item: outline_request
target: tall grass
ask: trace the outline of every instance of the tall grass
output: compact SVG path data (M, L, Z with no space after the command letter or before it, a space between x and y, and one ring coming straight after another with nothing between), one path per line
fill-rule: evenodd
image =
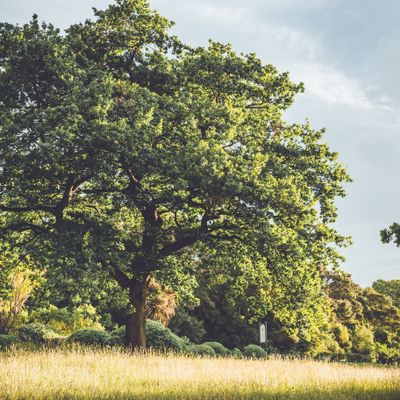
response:
M192 358L183 356L147 354L131 354L116 350L98 350L77 349L68 351L54 350L45 350L41 352L32 352L19 350L0 354L0 399L96 399L101 400L128 399L289 399L312 400L316 399L333 400L378 400L383 399L400 400L400 369L368 366L354 366L312 361L275 359L263 361L252 360Z

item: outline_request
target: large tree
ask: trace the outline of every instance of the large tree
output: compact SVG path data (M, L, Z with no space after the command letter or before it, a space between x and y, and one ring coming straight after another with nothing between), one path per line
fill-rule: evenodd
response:
M237 54L227 45L211 42L207 48L189 48L167 33L172 23L153 11L145 0L118 0L105 11L95 11L95 20L72 26L63 35L51 25L39 24L36 16L25 26L0 24L0 189L1 231L4 239L23 247L46 268L79 268L87 265L107 271L129 295L131 307L126 316L126 344L137 347L145 346L145 304L150 277L155 274L177 281L209 251L214 253L222 245L228 258L230 248L238 263L253 264L252 268L297 279L297 272L291 273L291 266L319 269L339 258L334 247L346 241L329 226L336 218L335 197L344 195L343 183L350 179L332 151L321 140L324 131L315 131L308 125L289 125L281 117L302 87L291 82L287 73L279 73L272 65L265 65L253 54Z

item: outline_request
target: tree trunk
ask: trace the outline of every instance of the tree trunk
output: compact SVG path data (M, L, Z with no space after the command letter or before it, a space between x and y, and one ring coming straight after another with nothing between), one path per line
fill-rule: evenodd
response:
M125 345L133 349L142 350L146 349L146 342L145 329L146 315L145 310L149 276L146 276L139 280L135 280L130 287L130 301L136 310L131 314L127 315L126 324Z

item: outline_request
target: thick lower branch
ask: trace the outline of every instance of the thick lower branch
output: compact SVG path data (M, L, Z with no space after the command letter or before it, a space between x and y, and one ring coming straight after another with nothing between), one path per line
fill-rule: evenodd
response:
M108 263L110 274L118 283L121 287L125 289L129 288L131 281L127 274L125 273L114 264L112 263ZM103 267L105 266L105 263L102 263Z

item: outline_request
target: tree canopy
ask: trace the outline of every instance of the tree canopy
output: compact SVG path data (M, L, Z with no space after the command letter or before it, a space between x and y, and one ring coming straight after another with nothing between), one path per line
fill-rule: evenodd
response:
M380 279L376 281L375 281L372 286L376 291L381 293L391 298L393 304L400 308L400 281L399 279L391 280L386 280Z
M85 268L107 272L129 296L131 307L127 312L126 344L140 347L145 345L144 323L146 298L151 275L180 284L208 258L213 260L256 281L268 275L276 293L278 285L318 281L320 267L337 263L340 258L336 248L347 243L331 226L336 217L335 197L344 195L343 184L350 179L337 157L322 140L324 131L314 131L309 124L287 124L281 117L304 86L292 82L288 75L263 62L253 54L238 54L228 45L210 41L208 47L191 48L167 32L173 24L151 9L145 0L118 0L104 11L95 10L95 19L71 26L63 35L51 25L39 24L37 16L23 26L2 23L0 29L0 231L4 240L24 249L46 269L80 270Z

